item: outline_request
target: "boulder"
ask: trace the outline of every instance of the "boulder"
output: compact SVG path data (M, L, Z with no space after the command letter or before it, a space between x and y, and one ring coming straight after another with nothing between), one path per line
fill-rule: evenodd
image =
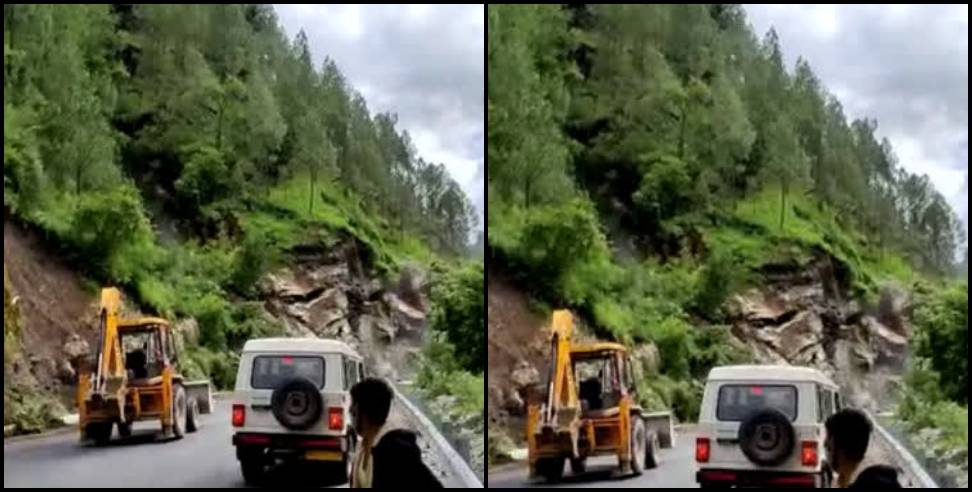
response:
M814 346L821 346L823 330L822 323L818 315L810 311L804 311L797 314L793 319L774 329L765 329L760 331L771 334L769 343L775 347L788 360L794 361L797 356L809 350Z
M536 367L524 360L519 360L516 364L510 376L510 380L514 386L514 388L518 391L532 385L540 382L540 374Z
M68 361L73 361L88 356L90 353L90 348L88 342L75 333L72 333L65 342L62 347L62 351Z
M414 263L407 263L402 268L400 272L397 289L397 293L404 301L425 312L425 304L424 293L428 285L428 273L420 266Z
M351 278L347 264L343 262L335 264L328 264L322 265L306 273L306 277L311 284L317 286L328 286L345 285L349 284Z
M62 359L58 367L58 379L64 384L72 384L77 382L77 374L74 367L69 359Z
M348 314L348 300L343 290L339 288L335 287L322 292L320 296L308 303L306 307L306 322L312 327L325 327L329 326L337 320L345 318Z
M892 330L874 318L870 317L864 317L861 322L867 330L870 340L870 346L876 353L876 364L889 366L899 368L903 368L907 354L907 339L900 334Z
M316 288L315 286L298 280L292 270L284 268L272 273L267 274L260 280L259 287L264 294L277 297L289 301L304 301Z
M726 305L729 316L733 318L751 321L774 320L783 314L784 310L778 303L772 303L768 302L763 293L756 289L749 289L743 293L731 296Z
M410 305L393 293L386 293L383 297L384 302L388 307L395 322L404 329L409 330L415 330L423 328L427 317L424 312Z
M910 298L907 292L898 286L893 284L888 284L881 287L878 309L878 321L883 325L900 335L907 336L907 329L906 314L910 302Z
M339 339L352 334L352 329L346 318L338 318L329 324L318 329L314 330L315 334L323 338L332 338Z

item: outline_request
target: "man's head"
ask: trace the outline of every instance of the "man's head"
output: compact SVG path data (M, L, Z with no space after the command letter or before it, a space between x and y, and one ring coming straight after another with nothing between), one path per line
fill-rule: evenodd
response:
M854 465L862 461L867 450L872 429L872 425L869 419L863 412L853 409L843 409L828 418L825 424L827 435L825 445L830 463L836 469L840 467Z
M375 436L388 417L393 396L393 392L390 386L383 380L376 378L366 378L353 386L350 391L352 400L350 410L355 430L364 437L371 438Z

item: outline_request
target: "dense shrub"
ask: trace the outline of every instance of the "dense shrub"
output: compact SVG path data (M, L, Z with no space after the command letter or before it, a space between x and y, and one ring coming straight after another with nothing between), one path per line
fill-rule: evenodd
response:
M431 326L434 331L443 333L447 341L457 349L455 357L460 367L474 373L482 372L486 365L486 320L484 282L484 264L477 262L470 262L447 272L433 288Z

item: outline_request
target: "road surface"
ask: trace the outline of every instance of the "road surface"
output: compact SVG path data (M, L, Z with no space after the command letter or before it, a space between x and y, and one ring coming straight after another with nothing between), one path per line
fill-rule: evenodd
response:
M136 423L131 439L120 442L116 432L111 445L100 448L79 446L77 430L37 436L29 436L4 442L4 487L223 487L244 486L231 442L230 410L228 401L218 399L212 414L200 416L202 421L199 431L185 436L182 440L167 442L154 442L154 435L159 423L147 422Z
M600 457L588 460L587 473L577 476L570 474L569 465L565 465L565 477L556 487L588 488L695 488L694 450L695 432L687 431L678 433L675 448L662 450L661 456L662 462L658 468L647 470L639 477L629 476L614 476L613 472L617 466L617 459L612 457ZM528 472L524 462L498 468L489 472L487 478L489 488L542 487L550 487L539 479L532 481L527 478Z
M230 400L217 398L212 415L201 415L201 429L177 441L157 442L155 438L159 424L155 422L135 423L132 438L121 440L115 433L111 444L105 447L83 447L79 445L76 428L35 436L26 436L4 440L4 487L110 487L244 487L231 439ZM267 479L267 485L316 486L335 485L324 482L319 469L312 466L282 465L271 470ZM455 487L455 480L436 459L425 440L420 440L423 450L423 459L445 485ZM389 416L389 423L394 422L397 427L413 428L403 410L395 403Z

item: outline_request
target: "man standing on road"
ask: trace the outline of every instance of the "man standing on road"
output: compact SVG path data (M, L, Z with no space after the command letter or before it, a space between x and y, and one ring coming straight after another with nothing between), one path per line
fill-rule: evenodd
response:
M868 448L872 425L866 414L856 409L844 409L830 416L825 423L827 434L825 446L829 461L838 475L838 488L863 488L867 489L884 488L902 488L897 479L897 471L888 465L874 465L864 468L861 465Z
M420 488L442 488L442 484L422 461L421 452L416 442L416 432L404 429L398 429L385 425L390 411L393 395L391 387L381 379L367 378L353 386L350 392L352 400L350 410L355 430L362 439L362 443L355 456L351 479L351 488L386 488L406 485Z

